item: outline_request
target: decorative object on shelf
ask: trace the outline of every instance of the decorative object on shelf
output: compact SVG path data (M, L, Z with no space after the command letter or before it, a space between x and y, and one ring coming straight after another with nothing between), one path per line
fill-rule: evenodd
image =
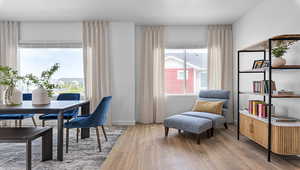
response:
M32 91L32 104L36 105L40 105L49 104L50 102L50 100L53 95L53 89L58 88L58 85L51 83L50 80L54 73L58 71L59 67L60 67L58 63L56 63L48 70L42 72L40 78L37 77L32 74L29 74L25 76L27 80L28 84L33 84L37 86L38 88Z
M287 51L290 47L291 46L297 41L295 40L279 40L277 41L276 42L276 48L275 46L272 50L272 54L275 58L272 61L272 66L274 67L278 67L282 66L286 64L286 60L283 57L283 56Z
M22 92L16 88L17 84L17 82L25 79L21 76L19 76L17 71L7 66L0 66L0 85L6 86L6 89L4 90L3 97L3 104L10 105L18 105L22 103Z
M294 95L294 92L293 91L281 90L276 93L279 95Z
M299 120L299 119L291 117L276 115L272 115L272 120L276 121L277 122L298 122Z
M258 69L264 69L270 66L270 62L266 60L254 60L254 62L252 68L253 70Z

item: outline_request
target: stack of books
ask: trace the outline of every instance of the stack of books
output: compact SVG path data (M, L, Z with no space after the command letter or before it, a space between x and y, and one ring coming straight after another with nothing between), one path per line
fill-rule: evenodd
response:
M258 100L249 100L249 105L248 110L249 114L250 114L260 117L264 118L268 117L267 111L268 109L267 105L264 101Z
M269 84L269 80L262 80L260 81L253 81L253 92L256 93L260 93L264 94L269 93L269 88L270 90ZM271 86L272 91L276 91L276 86L274 81L272 81Z

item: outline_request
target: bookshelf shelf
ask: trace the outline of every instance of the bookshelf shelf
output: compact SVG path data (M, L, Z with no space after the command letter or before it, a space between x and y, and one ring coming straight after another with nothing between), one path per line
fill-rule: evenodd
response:
M273 98L300 98L300 95L285 95L275 94L270 96ZM269 96L269 94L265 93L260 93L246 92L239 92L239 94L252 95L265 96Z
M271 113L267 113L267 118L264 118L249 114L249 112L240 111L240 96L245 94L250 95L257 95L263 97L263 103L258 102L259 108L263 110L259 114L272 110L272 100L276 98L298 99L300 98L300 94L289 95L271 93L274 91L273 86L272 71L295 70L300 69L300 65L287 65L279 67L272 67L272 48L273 42L279 41L294 40L300 40L300 34L291 34L289 35L281 35L272 37L266 40L262 41L243 49L238 51L238 56L237 60L238 64L237 81L237 111L238 115L237 120L237 138L239 141L240 132L246 136L250 139L267 148L268 152L268 161L271 161L271 152L284 155L294 155L300 154L300 145L299 141L300 133L300 122L296 123L278 122L274 122L271 117ZM255 70L240 70L240 59L241 53L262 53L263 55L262 61L269 61L270 66L263 69ZM263 74L263 81L254 81L253 84L257 85L254 90L259 91L266 92L262 93L244 92L240 91L240 74L244 73L246 74L250 73L257 74ZM285 144L274 143L274 141L285 141ZM299 132L299 135L289 131L291 130ZM288 128L285 128L278 125L292 126ZM258 126L253 129L253 122ZM265 104L265 107L260 105L261 104ZM290 146L298 146L295 148ZM284 150L288 148L291 150ZM268 51L268 57L266 56ZM261 82L264 84L259 84ZM280 139L277 137L280 136ZM256 106L254 106L256 110ZM252 128L252 130L248 130Z
M270 39L273 40L299 40L300 38L300 34L289 34L285 35L281 35L272 37L271 38L257 43L247 47L240 51L256 51L258 52L262 50L266 50L269 49L269 45L270 46L268 42Z
M285 66L276 67L272 67L272 69L300 69L300 65L283 65Z
M262 70L246 70L242 71L239 71L239 73L263 73L266 71Z

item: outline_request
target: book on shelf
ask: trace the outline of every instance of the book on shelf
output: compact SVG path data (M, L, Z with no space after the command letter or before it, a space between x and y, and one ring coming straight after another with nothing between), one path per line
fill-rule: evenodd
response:
M269 109L268 105L263 101L259 100L249 100L248 106L248 110L249 114L251 114L262 118L266 118L268 117ZM271 112L274 113L274 108L272 105L272 108Z
M260 81L253 81L253 93L258 93L265 94L269 93L270 87L269 88L270 84L269 86L269 80L262 80ZM272 92L275 91L276 91L276 86L275 81L271 81L271 88Z

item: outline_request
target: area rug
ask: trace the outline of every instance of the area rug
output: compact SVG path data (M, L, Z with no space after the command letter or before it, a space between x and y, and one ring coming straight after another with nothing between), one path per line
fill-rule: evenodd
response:
M102 132L101 128L99 128L101 137L102 152L99 152L97 142L95 129L92 127L90 138L84 139L80 139L78 144L76 141L76 129L70 129L70 139L69 152L65 154L65 144L64 147L64 162L56 161L56 142L57 144L56 135L57 130L53 126L53 145L54 143L53 152L53 159L55 160L41 162L41 138L34 140L32 144L32 169L35 170L99 170L101 165L107 157L113 146L116 142L119 136L123 134L127 127L121 126L109 126L105 127L108 139L108 142L106 142ZM25 159L25 152L26 144L10 144L0 143L0 170L24 170L26 166Z

